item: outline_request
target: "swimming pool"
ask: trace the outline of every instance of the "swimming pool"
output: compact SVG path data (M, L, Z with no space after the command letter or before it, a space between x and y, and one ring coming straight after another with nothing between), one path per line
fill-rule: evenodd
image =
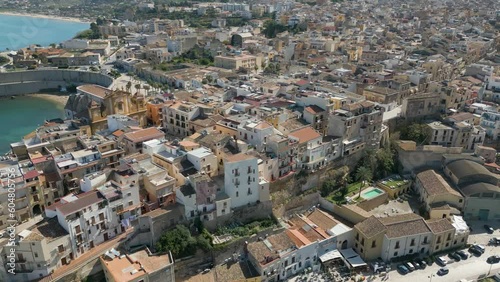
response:
M385 192L379 189L376 188L369 191L362 193L362 197L365 199L370 199L375 197L379 195L384 193Z

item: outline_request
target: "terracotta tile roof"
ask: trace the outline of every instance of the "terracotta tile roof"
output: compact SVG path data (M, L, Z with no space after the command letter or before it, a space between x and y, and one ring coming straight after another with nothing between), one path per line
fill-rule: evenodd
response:
M292 132L288 135L299 139L299 144L305 143L311 140L321 137L321 135L315 130L312 127L308 126L301 129Z
M98 85L88 84L87 85L83 85L78 87L77 89L81 90L98 97L104 98L107 94L112 92L111 90Z
M326 111L324 110L318 106L314 105L312 105L307 107L306 106L305 111L306 111L312 114L315 114Z
M256 129L265 129L271 127L272 127L272 125L265 121L260 122L258 125L255 126Z
M306 217L312 222L324 230L329 230L338 224L338 222L332 217L326 213L318 209L316 209L308 215Z
M163 138L165 135L163 132L153 127L149 128L139 130L132 132L126 133L124 138L129 140L135 143L143 142L146 141L159 138Z
M435 234L441 233L443 232L455 230L454 226L452 224L448 219L444 218L440 219L429 220L426 222L430 230Z
M383 232L388 238L397 238L430 232L430 230L426 224L424 219L418 215L410 213L408 214L404 214L380 218L373 216L355 225L356 229L368 238L371 238Z
M458 196L461 196L459 192L455 190L446 182L442 176L438 174L433 170L428 170L418 174L416 176L422 185L422 188L426 190L429 195L451 194Z
M64 215L68 215L76 212L83 209L84 208L97 203L104 201L105 199L98 191L94 190L78 195L77 194L77 199L72 202L64 203L59 205L58 210Z
M228 162L237 162L245 160L254 159L255 159L255 157L247 154L241 153L226 157L225 161Z
M112 135L116 136L114 137L119 137L123 135L124 133L124 131L122 130L117 130L113 132Z
M288 250L296 247L295 242L292 240L290 238L286 232L282 232L277 234L269 236L268 238L263 241L251 242L248 246L248 251L261 265L265 265L279 258L279 252Z
M367 237L367 238L371 238L377 235L386 231L386 227L381 223L379 219L373 216L372 216L354 226L356 230L357 230Z

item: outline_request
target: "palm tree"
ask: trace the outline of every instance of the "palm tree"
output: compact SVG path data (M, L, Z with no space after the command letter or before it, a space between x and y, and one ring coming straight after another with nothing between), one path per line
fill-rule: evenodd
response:
M130 92L130 88L131 90L132 85L131 81L128 81L126 85L126 88L127 92Z
M137 91L138 94L141 88L141 84L136 84L135 87Z
M355 177L357 181L361 181L361 184L359 190L359 197L361 196L361 192L363 187L364 187L365 183L371 181L373 177L373 173L371 169L367 167L363 166L362 166L358 168L356 172Z
M146 96L147 96L150 89L150 86L148 85L144 85L143 88L146 92Z

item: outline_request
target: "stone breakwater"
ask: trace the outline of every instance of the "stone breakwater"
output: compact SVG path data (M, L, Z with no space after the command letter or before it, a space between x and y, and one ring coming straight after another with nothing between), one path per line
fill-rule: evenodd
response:
M113 78L107 75L99 73L74 70L66 70L53 69L49 70L38 70L0 73L0 96L11 96L38 93L45 89L57 89L61 87L68 87L73 85L78 86L84 84L96 84L105 87L111 86L113 82Z

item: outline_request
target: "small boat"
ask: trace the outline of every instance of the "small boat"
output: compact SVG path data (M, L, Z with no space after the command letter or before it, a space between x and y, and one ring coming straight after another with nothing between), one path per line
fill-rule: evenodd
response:
M15 96L11 96L10 99L13 100L15 99Z

